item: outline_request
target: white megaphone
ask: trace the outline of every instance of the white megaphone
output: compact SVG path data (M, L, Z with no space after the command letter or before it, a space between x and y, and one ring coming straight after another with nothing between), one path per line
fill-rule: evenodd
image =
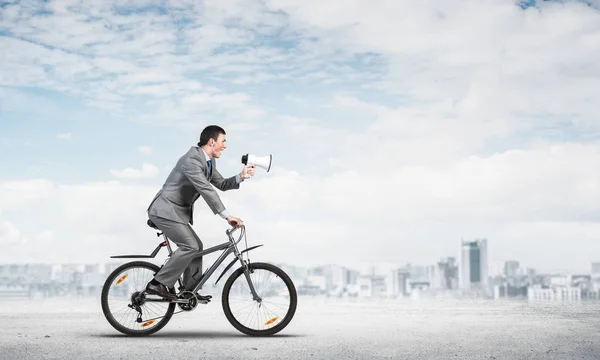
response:
M245 165L253 165L258 166L264 169L268 172L269 172L271 165L272 159L272 155L261 157L247 154L242 156L241 162Z

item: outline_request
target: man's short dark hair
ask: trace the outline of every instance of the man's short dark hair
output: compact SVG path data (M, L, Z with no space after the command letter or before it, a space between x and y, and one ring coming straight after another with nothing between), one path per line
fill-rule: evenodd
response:
M221 134L226 135L226 134L225 130L221 127L217 125L210 125L206 127L205 127L200 136L200 139L198 143L198 146L202 146L208 143L209 139L213 138L216 142L220 133Z

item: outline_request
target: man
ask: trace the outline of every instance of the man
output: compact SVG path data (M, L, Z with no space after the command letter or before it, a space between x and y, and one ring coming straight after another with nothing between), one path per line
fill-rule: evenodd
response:
M147 294L154 294L169 299L176 299L175 295L169 293L168 288L172 286L183 272L183 284L186 290L192 291L199 282L202 271L202 257L195 257L203 248L203 244L192 228L193 222L193 207L196 200L202 196L214 214L218 214L231 225L238 226L244 225L242 220L229 214L213 186L222 191L238 189L242 181L254 175L254 166L246 165L238 175L227 178L223 178L216 168L216 159L220 158L222 152L226 147L226 134L223 128L215 125L209 125L202 132L197 146L193 146L180 158L167 178L162 188L153 199L147 211L150 220L169 238L178 246L167 263L160 270L146 288ZM199 300L210 300L210 295L204 296L196 294Z

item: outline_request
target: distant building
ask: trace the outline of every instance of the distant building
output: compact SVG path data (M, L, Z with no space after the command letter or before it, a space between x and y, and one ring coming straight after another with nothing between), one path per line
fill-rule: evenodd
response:
M530 286L527 291L528 300L533 302L542 301L565 301L569 302L574 301L581 301L581 288L577 287L565 286L555 286L547 288L544 288L540 286Z
M493 293L494 299L505 298L523 298L527 297L528 293L528 286L516 287L511 285L507 283L497 284L493 286Z
M591 267L591 276L592 278L600 280L600 262L592 262Z
M391 278L391 285L389 288L388 295L396 297L403 297L409 295L410 277L410 271L406 268L400 268L393 270Z
M517 261L506 261L504 267L504 276L507 278L515 278L519 275L519 271L520 263Z
M473 241L462 241L461 246L461 263L460 261L459 280L460 288L465 290L476 289L480 289L487 290L488 286L488 264L487 241L486 239L477 239Z
M437 262L437 265L434 270L434 275L431 282L431 286L433 289L444 290L452 290L458 288L459 278L459 267L455 257L448 257L444 258Z

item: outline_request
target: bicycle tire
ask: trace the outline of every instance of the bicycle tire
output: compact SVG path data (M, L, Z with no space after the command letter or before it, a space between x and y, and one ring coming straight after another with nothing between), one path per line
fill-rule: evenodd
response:
M290 307L282 322L271 328L263 330L256 330L248 328L242 325L233 315L229 305L229 294L234 281L240 276L244 276L244 268L240 267L231 274L223 287L222 298L222 305L224 313L227 319L234 328L243 333L250 336L271 336L283 330L291 321L295 314L297 306L297 294L296 289L291 279L285 271L275 265L267 263L258 262L248 264L250 269L261 269L271 271L280 277L285 284L289 292L290 302Z
M176 305L175 303L170 303L166 313L162 319L158 323L155 327L145 330L134 330L126 328L117 322L110 311L108 304L108 292L111 285L118 275L126 269L140 267L149 269L155 273L161 268L155 264L144 261L133 261L124 264L115 269L107 278L103 286L101 297L101 304L104 316L113 328L122 333L131 336L146 336L155 333L163 328L170 320L174 312Z

